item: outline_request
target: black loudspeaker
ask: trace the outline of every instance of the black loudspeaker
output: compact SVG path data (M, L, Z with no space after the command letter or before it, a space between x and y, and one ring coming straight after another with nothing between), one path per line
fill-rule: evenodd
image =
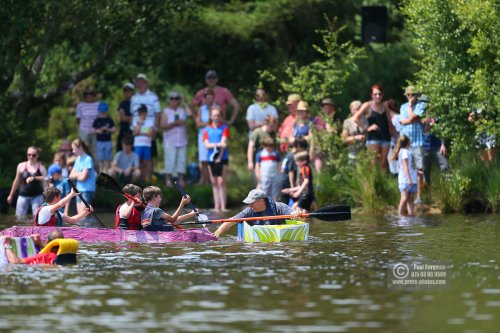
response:
M363 6L362 9L362 38L363 42L368 43L372 42L385 43L386 41L387 19L387 8L384 6Z

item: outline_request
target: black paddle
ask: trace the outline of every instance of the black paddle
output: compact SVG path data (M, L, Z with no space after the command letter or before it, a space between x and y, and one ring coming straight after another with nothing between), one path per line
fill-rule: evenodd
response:
M143 202L136 198L124 192L123 191L121 185L112 177L105 173L101 172L96 180L96 185L106 190L112 191L117 193L137 203L141 203L141 206L146 207L147 205Z
M91 211L94 216L103 228L107 228L104 224L99 218L93 209L90 208L90 206L84 198L83 196L77 189L73 182L68 178L67 180L68 182L75 192L77 192L80 199L84 204L87 208L87 209L91 209Z
M334 221L343 221L351 219L351 211L350 206L346 205L332 205L321 208L314 212L303 214L301 214L297 217L301 218L308 217L313 217L325 221L333 222ZM243 218L225 219L211 220L200 222L191 222L179 223L179 225L209 224L217 223L234 222L254 221L274 219L288 219L292 218L292 215L280 215L276 216L272 216L252 217Z
M96 185L105 189L109 190L123 194L122 188L118 182L113 178L105 173L101 172L98 176L96 180Z
M200 214L192 201L190 201L189 204L192 210L196 212L198 221L207 221L208 219L208 217L206 215L202 214ZM182 186L176 181L174 181L174 183L176 187L183 197L186 198L187 196L187 195Z
M112 177L105 173L101 172L96 180L96 185L105 189L116 192L128 199L129 199L141 205L143 208L147 206L147 204L140 200L124 192L123 191L119 183ZM173 226L177 229L183 229L177 224L173 224Z

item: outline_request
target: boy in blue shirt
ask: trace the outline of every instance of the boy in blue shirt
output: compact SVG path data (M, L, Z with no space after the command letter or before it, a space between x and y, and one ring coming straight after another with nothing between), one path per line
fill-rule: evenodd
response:
M186 195L181 201L179 206L173 215L166 213L159 207L162 200L162 193L161 189L155 186L149 186L143 189L143 197L147 204L147 205L141 215L141 223L144 231L173 231L174 229L173 224L189 219L197 215L196 211L191 211L190 213L179 216L182 209L186 204L190 202L190 197Z
M101 102L98 106L99 116L94 120L93 127L93 132L96 133L96 146L98 165L101 172L105 171L109 169L112 158L112 146L111 135L116 129L113 120L109 117L108 112L109 108L107 103Z
M49 186L54 187L60 190L60 199L62 199L66 196L71 192L71 187L67 180L63 178L62 173L62 168L58 164L54 163L48 168L48 172ZM68 201L66 205L58 210L66 216L68 216L70 204L71 201Z

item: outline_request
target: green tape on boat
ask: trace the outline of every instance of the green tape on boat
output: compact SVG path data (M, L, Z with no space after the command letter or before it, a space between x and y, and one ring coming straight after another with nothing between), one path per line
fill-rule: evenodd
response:
M243 237L239 237L246 242L272 242L295 241L303 241L308 240L309 230L309 224L304 222L299 221L287 220L286 224L278 225L257 225L251 226L247 223L243 221Z

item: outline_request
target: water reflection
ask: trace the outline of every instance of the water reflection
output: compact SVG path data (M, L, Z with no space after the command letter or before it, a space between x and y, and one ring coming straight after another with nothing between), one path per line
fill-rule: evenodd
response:
M311 241L300 243L260 244L239 244L230 235L217 242L198 244L80 244L78 265L67 267L0 266L0 331L5 332L75 331L90 332L413 332L456 332L461 331L496 332L500 321L499 255L500 245L499 218L490 216L468 217L465 222L463 216L413 218L406 221L394 216L357 216L349 223L311 222ZM452 266L451 287L435 291L414 291L388 290L386 279L386 269L389 263L401 260L448 260Z

